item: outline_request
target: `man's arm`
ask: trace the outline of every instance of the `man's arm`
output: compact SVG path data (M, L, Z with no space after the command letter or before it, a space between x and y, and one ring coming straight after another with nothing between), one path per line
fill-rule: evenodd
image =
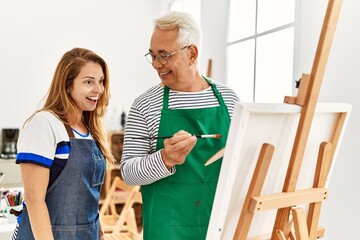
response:
M120 168L122 177L125 182L130 185L144 185L149 184L171 175L176 171L174 167L169 170L165 165L161 155L161 151L156 151L156 140L147 139L151 136L157 136L157 128L153 132L148 125L148 120L141 111L132 106L129 113L126 125L122 157L120 164ZM153 117L154 121L160 121ZM158 123L154 125L158 127Z

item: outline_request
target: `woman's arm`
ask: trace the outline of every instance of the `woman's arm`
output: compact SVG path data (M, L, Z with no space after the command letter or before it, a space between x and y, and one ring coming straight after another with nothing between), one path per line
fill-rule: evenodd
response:
M25 198L25 202L29 217L32 231L35 239L40 240L44 239L45 240L53 239L53 237L50 220L49 213L45 202L45 198L49 181L49 174L50 169L35 164L29 163L21 163L20 166L22 178L24 184Z

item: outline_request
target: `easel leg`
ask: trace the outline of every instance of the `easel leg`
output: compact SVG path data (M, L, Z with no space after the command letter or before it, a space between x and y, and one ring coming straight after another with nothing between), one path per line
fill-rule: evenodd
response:
M277 230L276 233L278 237L279 240L287 240L282 230Z
M327 9L320 36L310 77L309 85L305 96L304 103L299 122L298 130L295 139L294 146L289 163L287 174L283 189L283 192L290 192L295 191L298 175L300 169L309 132L313 116L325 69L336 26L337 20L339 16L342 0L329 0ZM276 232L278 229L282 229L285 235L288 236L287 220L290 210L289 208L283 208L278 210L273 230L272 237L274 240L278 239Z
M278 230L276 231L278 239L281 240L289 240L287 239L286 239L284 232L282 230ZM293 232L291 231L289 235L289 239L292 240L296 240L296 238Z
M313 186L316 188L325 186L326 181L329 171L331 165L332 153L332 144L324 142L320 145L317 164L315 174ZM309 230L310 239L317 239L318 229L318 225L322 203L321 201L316 203L310 204L308 212L308 217L307 222Z
M233 239L240 240L246 240L248 232L249 231L254 213L249 211L249 207L252 197L261 195L262 188L269 168L269 167L273 154L275 148L271 145L266 143L262 145L262 146L256 166L254 172L244 204Z
M294 220L295 235L297 240L310 240L309 236L308 235L308 229L306 223L306 216L304 210L301 208L294 208L292 209Z

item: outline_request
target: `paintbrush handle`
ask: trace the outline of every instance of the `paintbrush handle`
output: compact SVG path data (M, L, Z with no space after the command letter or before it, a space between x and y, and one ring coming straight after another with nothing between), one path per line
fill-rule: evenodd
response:
M174 136L158 136L156 137L134 137L131 139L148 139L152 140L161 139L165 139L173 137ZM198 138L220 138L222 137L221 134L204 134L202 135L193 135L196 136Z

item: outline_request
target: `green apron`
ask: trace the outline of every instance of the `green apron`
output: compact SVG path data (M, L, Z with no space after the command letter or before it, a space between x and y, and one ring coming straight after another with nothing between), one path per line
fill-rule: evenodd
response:
M182 165L176 165L176 173L173 175L150 184L142 186L143 210L144 240L198 240L205 239L209 222L219 174L222 160L217 161L208 166L204 166L205 162L218 151L225 146L230 122L230 117L227 108L221 95L218 91L215 85L206 79L211 85L212 89L221 106L201 109L168 109L169 88L165 86L164 91L163 106L159 128L158 135L161 136L173 135L180 130L184 130L194 135L209 134L221 134L222 138L217 139L205 138L203 139L199 138L195 146ZM156 148L158 150L163 148L163 140L158 140Z

